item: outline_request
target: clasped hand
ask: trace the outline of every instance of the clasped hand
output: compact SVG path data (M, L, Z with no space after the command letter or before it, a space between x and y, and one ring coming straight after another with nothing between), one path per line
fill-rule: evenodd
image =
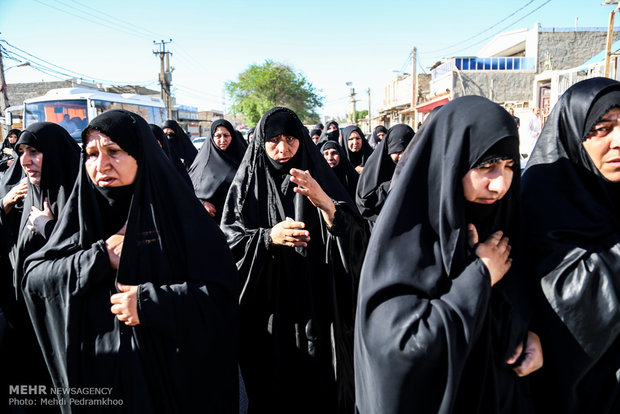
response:
M469 224L467 230L468 236L468 240L470 247L475 248L475 253L482 261L488 269L491 279L492 286L501 280L508 271L512 264L512 260L509 256L511 249L508 237L503 237L503 231L494 232L484 243L479 243L477 230L473 224Z

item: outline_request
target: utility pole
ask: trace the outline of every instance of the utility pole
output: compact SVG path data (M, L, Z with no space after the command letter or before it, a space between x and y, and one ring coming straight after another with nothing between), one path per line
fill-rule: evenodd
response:
M172 39L169 39L168 43L163 40L158 43L153 40L153 44L159 44L160 48L159 51L153 51L154 54L160 56L160 69L159 80L161 87L161 97L165 104L167 119L172 119L172 110L171 87L171 74L169 57L171 52L165 50L166 44L172 43Z
M368 97L368 125L369 131L373 132L372 131L371 116L371 96L370 89L369 87L367 91Z
M4 70L2 56L2 45L0 45L0 114L4 114L5 109L9 106L8 96L7 91L7 87L4 75Z
M411 126L415 131L416 125L415 120L416 116L416 112L415 107L417 103L417 88L418 90L416 69L417 63L417 49L414 45L412 52L412 68L411 72L412 80L412 86L411 109Z
M353 123L355 123L357 122L356 106L355 95L355 91L354 87L351 87L350 90L350 98L351 98L350 102L352 106L352 114L351 118Z

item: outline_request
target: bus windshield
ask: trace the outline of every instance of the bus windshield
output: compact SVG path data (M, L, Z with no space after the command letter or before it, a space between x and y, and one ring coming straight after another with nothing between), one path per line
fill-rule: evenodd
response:
M46 121L55 123L61 125L70 133L84 129L88 125L87 106L87 102L84 98L77 100L63 100L40 102L28 103L24 105L24 119L26 127L33 123Z

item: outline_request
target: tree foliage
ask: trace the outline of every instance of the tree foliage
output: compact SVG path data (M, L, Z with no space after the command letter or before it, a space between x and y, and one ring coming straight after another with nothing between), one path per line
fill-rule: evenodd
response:
M247 122L251 125L255 125L266 111L276 106L288 107L296 113L304 123L318 122L319 118L315 110L322 105L322 97L318 95L315 89L302 74L296 73L290 66L267 59L263 64L252 64L249 68L239 75L237 81L230 81L226 83L226 90L233 103L232 107L233 113L241 113L245 115Z

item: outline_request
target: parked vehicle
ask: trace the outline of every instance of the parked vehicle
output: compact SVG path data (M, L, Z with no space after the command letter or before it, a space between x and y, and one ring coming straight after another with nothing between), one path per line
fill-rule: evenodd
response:
M207 137L201 136L194 138L192 140L193 145L199 150L204 143Z
M91 119L109 109L124 109L139 114L150 123L161 125L165 118L165 106L162 100L158 97L135 94L117 94L82 88L64 88L49 90L45 95L24 100L24 128L36 122L53 122L62 126L79 142L81 142L81 132L88 124Z

